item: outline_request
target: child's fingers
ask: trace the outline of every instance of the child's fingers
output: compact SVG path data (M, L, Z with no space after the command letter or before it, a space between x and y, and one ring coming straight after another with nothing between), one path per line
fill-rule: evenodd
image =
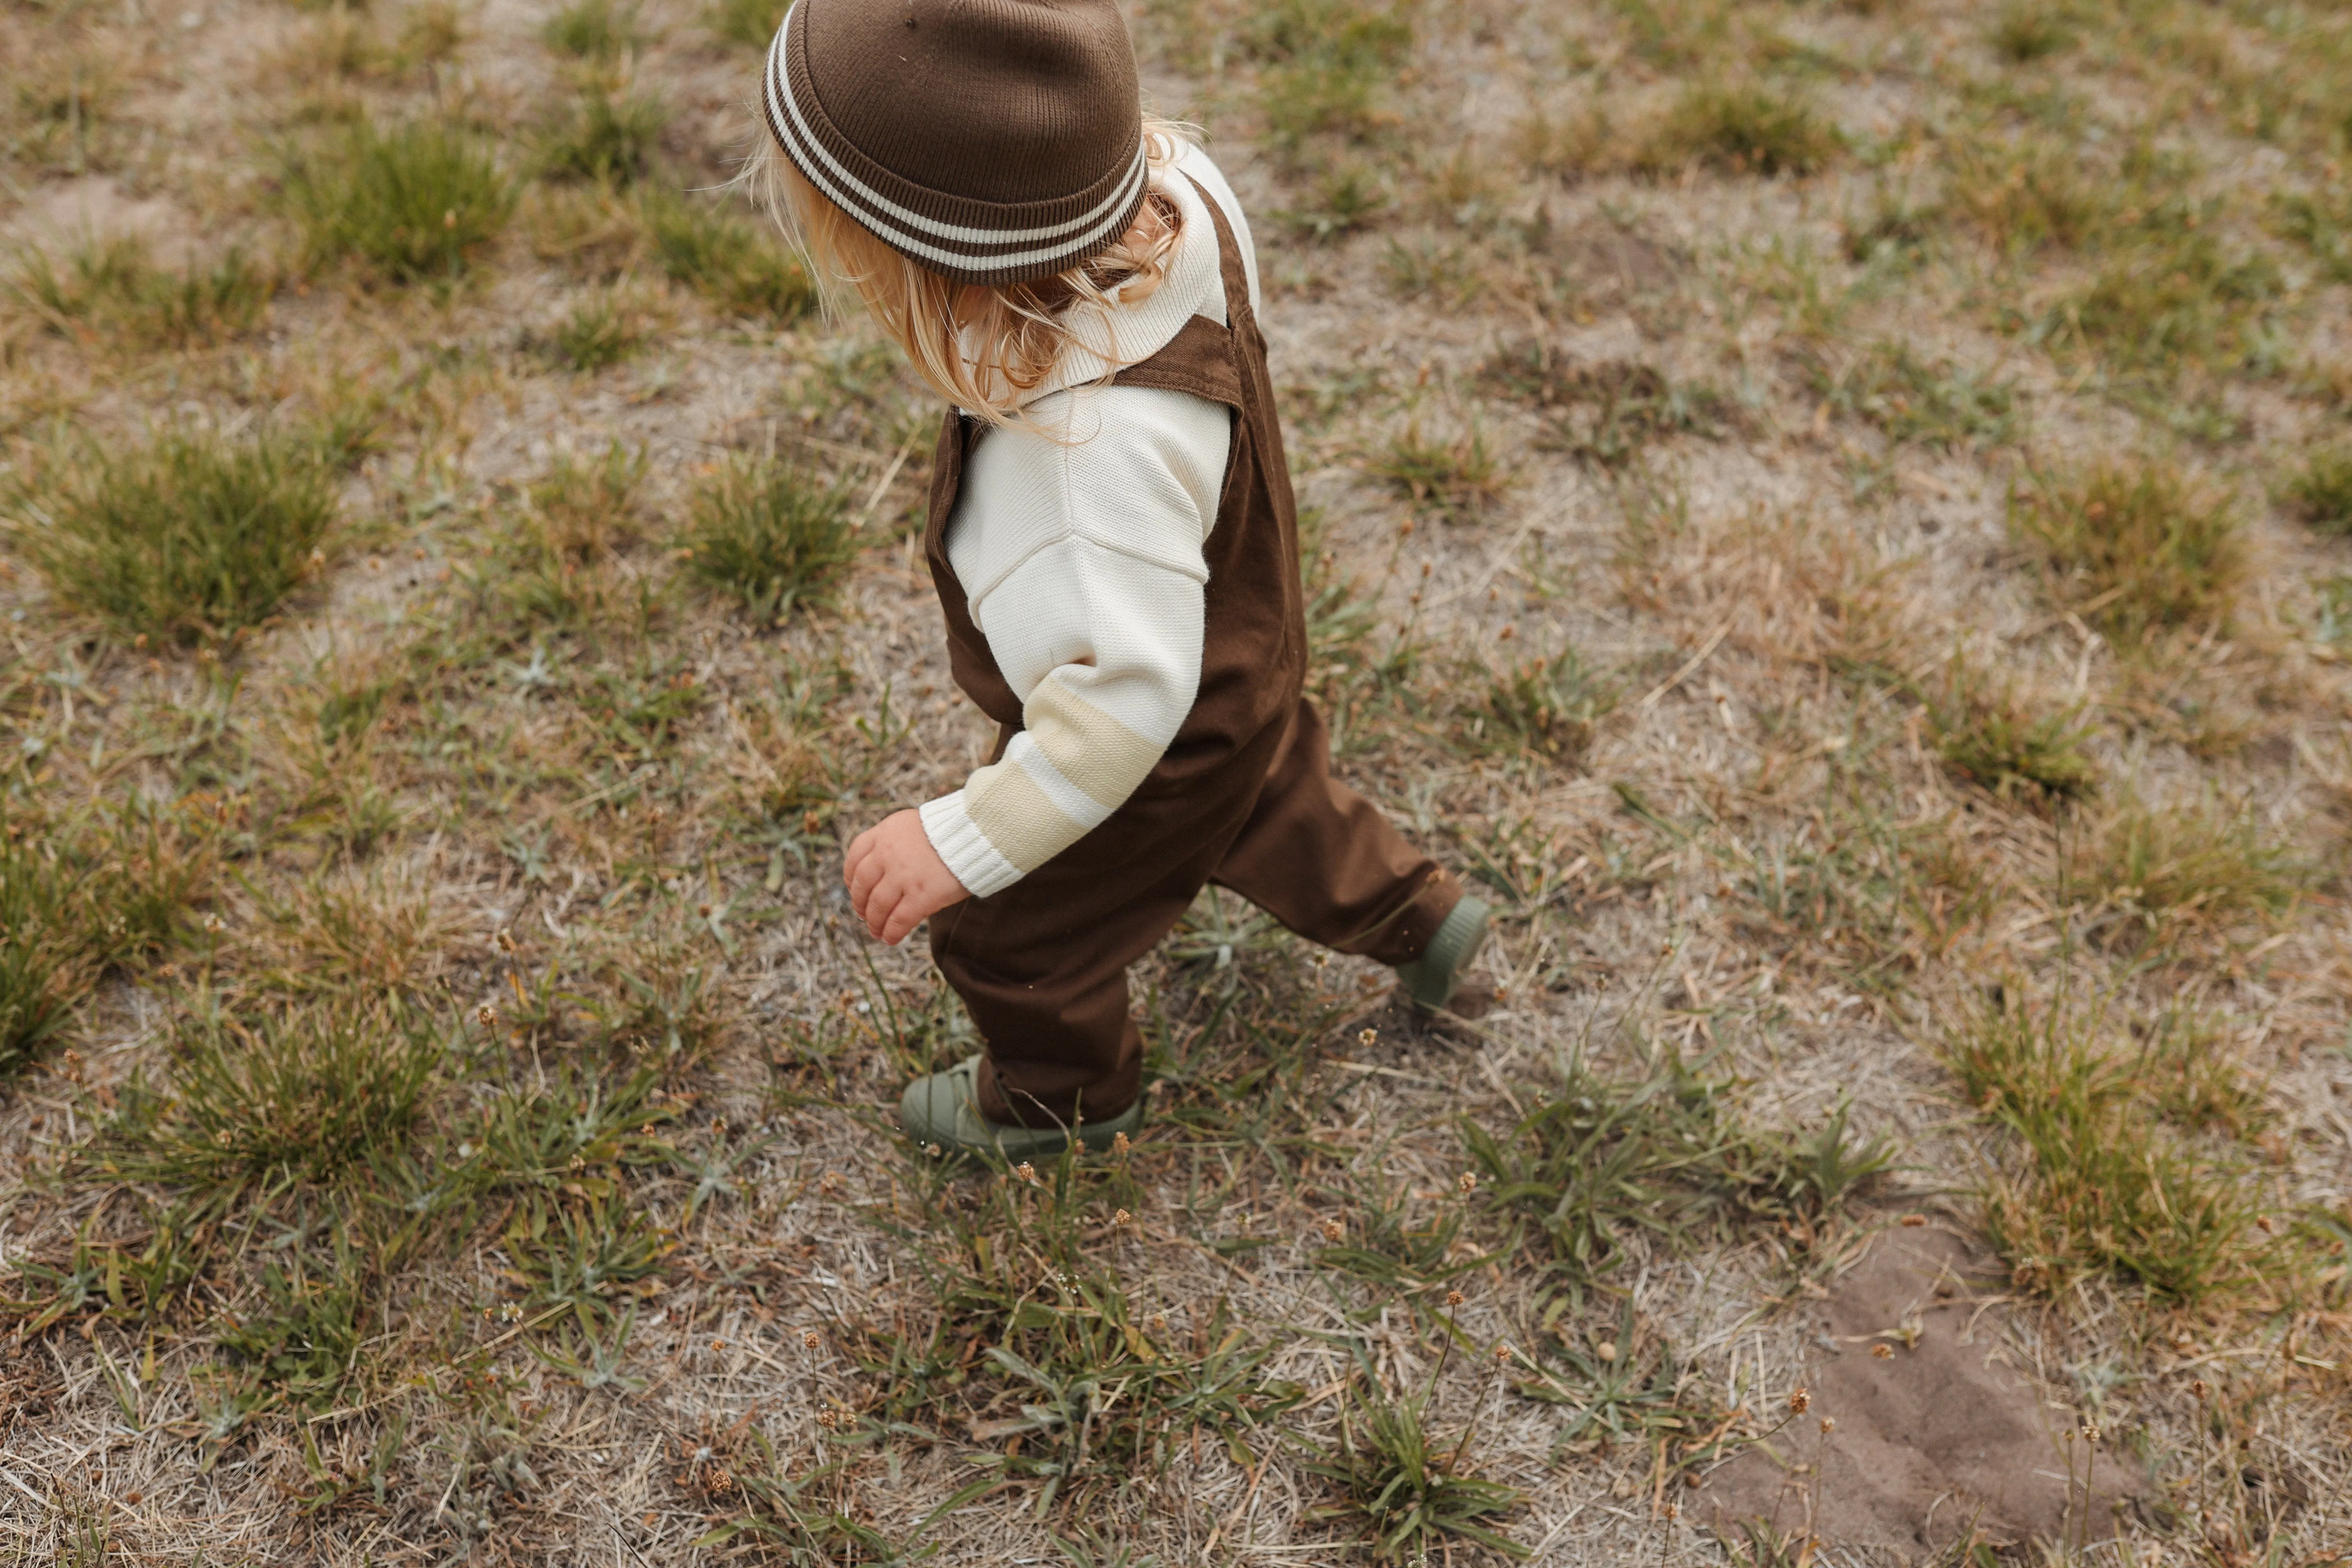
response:
M894 879L887 879L876 889L866 901L865 916L871 935L894 946L903 933L889 934L898 909L908 901L901 885Z
M878 853L870 853L858 860L854 868L847 871L847 882L854 906L862 912L879 884L886 880L889 868L887 857Z

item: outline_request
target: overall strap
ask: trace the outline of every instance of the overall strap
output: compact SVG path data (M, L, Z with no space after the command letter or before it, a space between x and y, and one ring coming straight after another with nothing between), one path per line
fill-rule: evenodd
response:
M1181 391L1240 410L1247 401L1236 344L1255 330L1248 303L1246 276L1235 236L1214 197L1198 181L1187 176L1208 210L1218 246L1229 326L1198 314L1190 317L1173 338L1150 357L1121 369L1113 378L1114 384Z

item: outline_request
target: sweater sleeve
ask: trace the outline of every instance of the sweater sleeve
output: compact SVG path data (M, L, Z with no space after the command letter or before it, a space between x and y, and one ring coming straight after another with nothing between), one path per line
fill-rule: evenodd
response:
M948 542L950 559L1001 672L1024 706L1024 724L999 762L973 772L961 789L927 804L920 812L929 838L966 889L982 898L1012 885L1108 818L1149 775L1188 716L1199 689L1205 610L1203 541L1213 523L1231 437L1229 411L1209 401L1161 389L1107 386L1058 394L1032 406L1041 425L1068 424L1054 437L1015 427L989 431L973 447Z

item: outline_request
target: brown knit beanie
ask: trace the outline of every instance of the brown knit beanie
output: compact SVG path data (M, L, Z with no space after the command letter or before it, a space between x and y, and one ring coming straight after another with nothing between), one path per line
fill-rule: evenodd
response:
M770 50L763 97L769 127L784 153L814 187L884 243L922 267L962 282L1000 285L1050 276L1096 255L1125 233L1146 193L1139 82L1131 41L1112 0L795 0Z

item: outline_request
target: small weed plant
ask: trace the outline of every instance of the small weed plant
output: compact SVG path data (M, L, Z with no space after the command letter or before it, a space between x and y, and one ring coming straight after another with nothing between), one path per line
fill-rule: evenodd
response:
M2230 498L2169 463L2105 461L2069 477L2048 479L2011 507L2014 532L2042 553L2054 599L2115 637L2136 642L2171 628L2226 624L2246 566L2240 520Z
M1424 436L1417 421L1394 437L1370 460L1370 471L1409 500L1417 511L1457 521L1474 521L1499 500L1506 483L1483 430L1474 426L1450 440Z
M561 55L586 60L610 60L635 49L644 41L638 8L627 0L575 0L553 13L541 27L541 37L550 49Z
M92 448L58 460L50 478L25 498L31 522L19 525L16 535L60 599L105 621L124 636L185 644L226 638L265 621L313 568L313 557L338 515L337 476L320 443L280 434L236 441L205 432L164 433L145 446L117 454Z
M2176 938L2192 930L2224 928L2238 921L2273 918L2289 908L2306 878L2292 851L2267 838L2250 804L2232 808L2214 800L2185 808L2162 808L2126 800L2075 847L2074 872L2078 889L2095 913L2092 934L2120 942Z
M2298 519L2321 533L2340 537L2352 536L2352 441L2314 449L2281 487L2282 499Z
M1497 671L1489 669L1470 677L1474 689L1484 686L1478 700L1465 709L1460 732L1471 750L1486 753L1531 753L1545 761L1573 765L1580 763L1593 742L1601 721L1615 709L1619 696L1613 683L1590 667L1572 648L1549 657L1537 656Z
M276 278L235 247L207 266L194 265L177 272L155 265L147 243L134 236L85 240L68 251L61 262L41 250L25 252L3 287L13 302L67 336L89 331L135 348L182 348L220 342L247 332L257 324L277 288Z
M1639 168L1653 174L1671 174L1693 163L1732 174L1802 175L1818 171L1833 160L1842 147L1836 131L1810 101L1775 88L1753 83L1706 82L1688 86L1653 130L1636 159Z
M615 188L633 184L650 172L670 112L662 100L646 95L593 89L575 93L566 113L541 140L537 163L541 174L551 179L588 181Z
M348 257L360 258L395 283L452 279L465 272L471 258L501 232L515 205L515 186L468 133L446 122L420 119L384 130L365 120L293 155L287 169L284 200L302 232L305 260L313 267Z
M1993 686L1984 674L1956 660L1943 691L1927 704L1928 730L1938 756L1949 771L2002 797L2039 802L2075 801L2095 792L2099 770L2084 747L2092 731L2075 712L2039 710L2012 688Z
M11 1074L25 1065L67 1020L81 978L62 873L56 864L22 841L14 823L0 839L0 1076Z
M2022 1288L2055 1294L2089 1274L2104 1273L2137 1284L2160 1300L2193 1306L2258 1279L2263 1268L2255 1189L2246 1172L2198 1158L2146 1114L2144 1090L2125 1060L2107 1047L2097 1014L2011 1003L1984 1008L1958 1026L1945 1048L1969 1100L2011 1135L2009 1150L1986 1174L1983 1199L1987 1227Z
M726 464L693 498L689 527L680 541L691 574L706 585L736 598L758 620L781 624L797 608L824 602L856 554L859 543L842 489L819 484L803 468L769 458L738 458Z

